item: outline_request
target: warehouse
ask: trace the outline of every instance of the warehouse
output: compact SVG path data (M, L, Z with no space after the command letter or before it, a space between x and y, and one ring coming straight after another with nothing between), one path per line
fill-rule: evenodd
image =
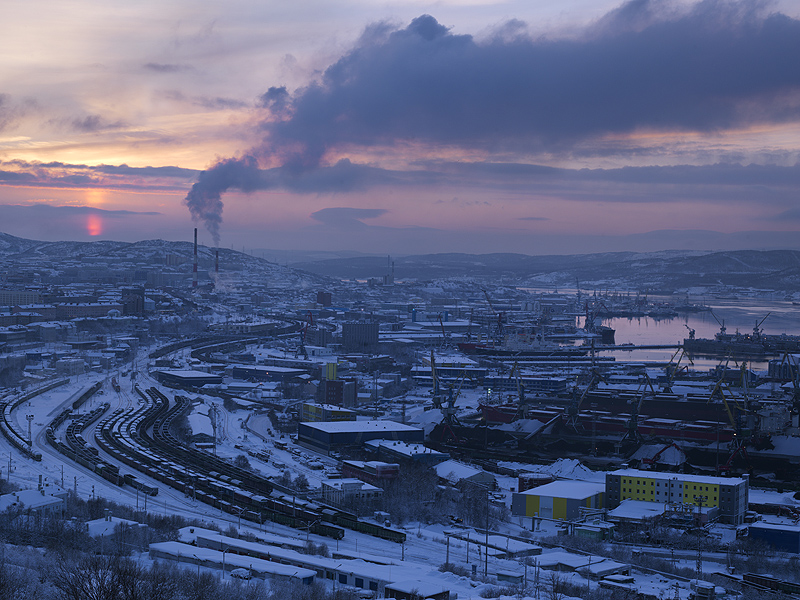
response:
M200 387L204 385L217 385L221 384L223 380L221 376L207 373L202 371L188 370L162 370L153 372L153 377L163 384L186 388L189 387Z
M749 525L748 534L750 538L762 541L779 551L800 554L800 527L796 525L766 523L760 522Z
M232 553L225 553L212 549L194 546L175 541L164 542L149 544L149 554L151 559L174 560L211 569L230 570L241 568L247 569L252 576L259 578L298 582L309 586L314 583L316 574L315 570L287 564L282 564L268 560L247 556L242 556Z
M328 453L335 448L345 446L361 446L364 442L375 439L396 440L422 443L425 434L422 429L417 428L391 421L371 420L365 421L314 422L300 423L298 429L298 443L310 448L321 452Z
M561 520L574 520L580 516L580 508L604 509L604 494L605 486L601 483L578 481L556 481L519 493L514 493L512 499L512 512L513 516L534 517Z

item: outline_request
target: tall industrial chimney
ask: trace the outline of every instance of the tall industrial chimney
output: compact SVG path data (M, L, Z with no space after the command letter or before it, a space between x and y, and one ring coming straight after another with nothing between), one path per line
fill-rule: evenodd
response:
M192 287L197 289L198 285L198 257L197 234L197 228L194 228L194 255L193 272L193 276Z
M215 257L215 273L219 274L219 250L216 250Z

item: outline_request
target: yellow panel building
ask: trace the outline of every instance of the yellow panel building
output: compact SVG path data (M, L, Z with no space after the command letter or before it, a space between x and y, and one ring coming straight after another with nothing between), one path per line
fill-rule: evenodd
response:
M533 488L520 493L513 494L512 501L512 515L517 516L522 516L561 520L571 520L579 518L581 507L597 509L604 509L604 502L605 484L580 481L556 481L551 483Z
M623 469L606 474L606 496L609 508L614 509L623 501L627 499L659 503L686 504L718 509L721 520L734 524L742 524L748 504L748 480L743 478L724 478L672 473L667 473L628 469Z

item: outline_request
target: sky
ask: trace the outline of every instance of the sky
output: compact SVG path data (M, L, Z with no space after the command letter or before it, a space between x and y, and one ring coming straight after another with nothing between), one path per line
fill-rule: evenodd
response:
M0 232L40 240L189 240L198 226L201 244L246 250L319 251L401 255L442 252L555 254L626 251L800 248L800 2L774 1L442 0L438 1L318 0L283 2L188 0L130 2L7 0L0 28Z

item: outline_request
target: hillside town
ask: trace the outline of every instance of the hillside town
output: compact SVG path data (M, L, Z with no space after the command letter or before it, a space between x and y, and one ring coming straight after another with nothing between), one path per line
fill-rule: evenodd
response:
M47 564L50 535L72 540L68 558L85 573L120 573L134 563L142 586L163 571L196 594L303 593L325 597L423 599L542 597L712 599L800 593L796 567L800 549L800 341L793 335L768 333L766 317L749 333L726 334L726 325L700 349L695 333L646 345L618 343L609 317L669 319L712 311L688 289L666 302L642 290L573 289L558 291L468 278L402 279L389 257L383 277L343 280L286 267L234 251L200 247L196 243L85 244L80 252L17 239L7 242L0 294L1 502L7 578L21 589L63 588L74 582L67 567L35 582L15 576L24 565ZM665 358L632 361L630 351L658 348ZM791 308L793 296L776 299Z

